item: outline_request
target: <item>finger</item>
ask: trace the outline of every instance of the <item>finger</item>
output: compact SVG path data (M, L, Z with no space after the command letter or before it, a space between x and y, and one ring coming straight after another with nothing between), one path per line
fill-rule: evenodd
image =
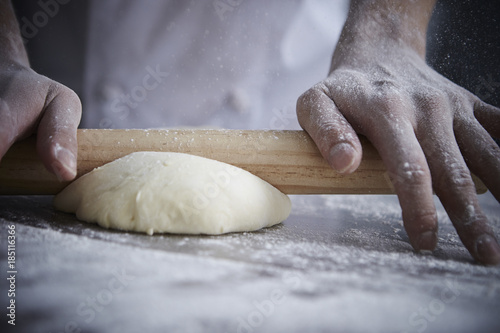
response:
M367 132L367 136L379 152L388 172L401 206L404 225L411 244L415 250L433 250L437 243L437 215L434 203L430 171L423 152L416 137L412 126L409 121L390 119L379 117ZM376 130L383 127L384 131ZM393 125L397 122L397 127Z
M441 127L441 132L434 131L429 134L429 140L421 142L425 151L432 151L432 156L428 156L428 161L432 176L435 191L442 203L456 229L458 234L464 245L475 259L483 264L492 265L500 263L500 248L491 229L489 228L487 220L481 210L477 199L476 190L469 171L457 144L445 138L453 137L453 131L450 126ZM432 141L433 148L428 147ZM435 136L431 133L441 133Z
M42 161L48 170L52 172L61 180L71 180L76 176L77 156L77 139L76 135L81 116L81 104L77 95L71 90L59 84L54 84L47 95L47 103L42 117L38 127L37 140L37 151Z
M493 106L479 100L475 103L474 110L474 114L476 118L480 123L489 133L491 135L496 138L500 138L500 108Z
M357 169L361 161L362 155L362 148L358 136L354 130L337 108L334 102L325 92L327 89L324 85L318 84L300 96L297 102L297 112L298 120L303 129L308 132L323 156L332 168L340 173L351 173Z
M467 121L458 121L455 129L457 142L461 151L470 170L482 180L498 201L500 201L500 148L483 127L474 119Z

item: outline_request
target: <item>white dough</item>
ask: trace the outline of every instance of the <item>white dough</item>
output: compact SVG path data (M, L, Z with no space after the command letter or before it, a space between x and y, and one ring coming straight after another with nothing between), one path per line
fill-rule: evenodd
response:
M104 227L151 233L219 234L231 232L252 231L280 223L288 217L291 209L290 199L267 182L244 170L222 162L186 154L159 152L136 152L97 168L73 182L55 197L54 204L57 209L65 212L76 213L77 218L89 222L94 222Z

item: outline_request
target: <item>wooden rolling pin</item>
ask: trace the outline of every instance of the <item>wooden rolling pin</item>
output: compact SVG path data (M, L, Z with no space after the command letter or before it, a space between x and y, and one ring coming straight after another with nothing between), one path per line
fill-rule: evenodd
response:
M238 130L105 130L86 129L78 131L78 164L77 177L116 159L136 151L157 151L189 153L225 162L242 168L269 182L286 194L389 194L394 192L379 154L366 139L361 138L363 149L363 159L357 171L349 175L341 175L332 170L323 158L308 134L302 131L260 131ZM34 137L14 144L0 163L0 195L37 195L56 194L66 186L69 182L61 182L44 168L36 153ZM475 177L477 192L485 192L487 188Z

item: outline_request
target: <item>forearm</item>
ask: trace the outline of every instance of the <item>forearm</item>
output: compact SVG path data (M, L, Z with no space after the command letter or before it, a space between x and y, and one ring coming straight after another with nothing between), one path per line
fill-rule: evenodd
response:
M0 62L16 62L21 65L29 66L29 61L22 39L18 24L10 0L0 0Z
M401 1L397 0L351 0L349 13L337 46L332 63L332 69L337 67L336 59L342 59L356 51L356 56L368 56L373 49L379 52L391 52L392 47L406 48L415 52L424 60L427 28L436 0Z

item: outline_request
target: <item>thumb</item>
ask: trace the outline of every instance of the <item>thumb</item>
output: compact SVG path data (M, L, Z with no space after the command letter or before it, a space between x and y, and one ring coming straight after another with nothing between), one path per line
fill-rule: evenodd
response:
M81 116L81 103L77 95L70 89L58 83L54 83L49 90L47 97L47 103L38 127L37 138L37 150L40 157L46 168L57 176L59 180L71 180L76 176L77 168L77 129Z

